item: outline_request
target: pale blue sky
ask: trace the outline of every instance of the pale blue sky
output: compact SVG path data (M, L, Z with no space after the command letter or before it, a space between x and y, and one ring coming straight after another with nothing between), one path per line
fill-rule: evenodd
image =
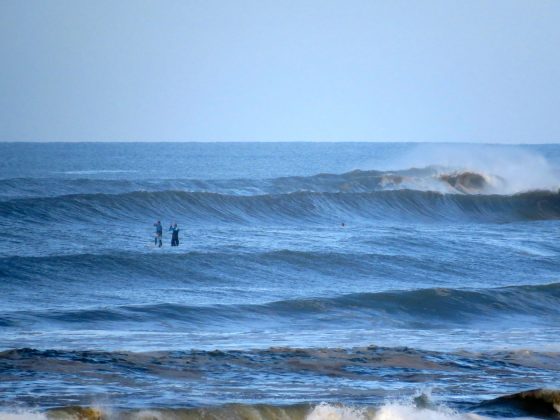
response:
M0 0L0 141L172 140L177 141L317 141L441 141L529 143L560 142L560 0L444 0L408 1L396 0L296 1L240 0L160 1Z

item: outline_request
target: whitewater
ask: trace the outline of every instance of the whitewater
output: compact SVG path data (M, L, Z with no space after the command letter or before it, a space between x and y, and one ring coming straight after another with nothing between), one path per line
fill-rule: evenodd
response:
M559 418L560 412L560 145L501 145L371 143L0 143L0 398L0 419L374 419L378 420L435 419ZM180 246L172 249L167 227L176 222L180 229ZM163 248L154 248L154 221L164 224Z

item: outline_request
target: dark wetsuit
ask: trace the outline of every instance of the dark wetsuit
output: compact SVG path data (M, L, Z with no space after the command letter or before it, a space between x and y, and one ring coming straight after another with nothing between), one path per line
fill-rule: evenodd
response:
M178 246L179 244L179 231L180 229L176 227L170 226L169 231L172 231L171 244L171 246Z
M154 244L160 246L158 247L162 247L162 240L163 228L160 222L153 225L156 226L156 232L154 242Z

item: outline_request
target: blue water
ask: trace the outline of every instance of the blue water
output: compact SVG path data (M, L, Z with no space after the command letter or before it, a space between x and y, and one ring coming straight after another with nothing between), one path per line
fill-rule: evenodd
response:
M555 417L550 398L560 398L560 268L560 145L514 146L485 145L344 143L18 144L0 143L0 309L0 416L79 416L92 407L110 418L134 418L149 410L161 418L204 418L204 411L218 418L438 418L534 416ZM493 398L539 388L552 389L548 398L538 393L538 411ZM172 249L167 228L173 221L180 225L180 246ZM154 247L154 221L164 224L163 248Z

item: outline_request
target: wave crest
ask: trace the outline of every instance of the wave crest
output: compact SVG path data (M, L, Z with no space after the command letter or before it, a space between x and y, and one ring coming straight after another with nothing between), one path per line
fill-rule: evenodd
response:
M328 298L291 299L258 304L217 304L204 306L181 303L167 303L97 307L78 309L27 310L0 314L0 325L7 327L19 327L23 324L27 326L47 321L51 325L79 327L87 328L106 324L107 328L116 323L154 325L166 321L172 322L177 329L189 328L193 329L220 328L224 319L228 319L229 324L249 325L257 318L262 323L276 324L296 321L301 324L326 323L330 325L345 325L351 316L353 327L364 326L392 326L396 328L438 328L500 319L507 320L514 316L527 318L536 322L537 315L550 320L560 315L560 282L546 285L524 286L477 290L444 289L438 288L370 293L359 293Z
M303 191L332 193L341 192L369 192L406 189L418 191L433 191L443 193L470 194L509 194L525 192L536 189L549 190L557 190L560 185L555 178L547 177L547 182L525 184L518 182L514 182L501 175L480 170L452 168L432 165L427 167L388 171L368 170L355 170L341 174L325 173L308 176L289 176L266 179L224 179L220 180L204 179L135 179L47 178L16 178L0 179L0 200L47 197L71 195L105 193L120 194L143 191L148 192L157 192L174 190L189 192L210 192L227 195L251 195L286 194Z
M368 222L382 220L511 222L512 221L551 220L560 219L560 192L537 191L509 196L495 195L467 195L403 190L364 193L326 193L304 192L285 194L270 194L254 196L236 196L213 193L197 193L177 191L149 192L136 192L121 194L85 194L46 198L19 199L0 203L1 218L39 222L97 220L150 220L154 214L166 213L171 217L179 217L184 221L222 223L252 223L256 221L275 223L287 222L294 223L338 223L344 220Z

